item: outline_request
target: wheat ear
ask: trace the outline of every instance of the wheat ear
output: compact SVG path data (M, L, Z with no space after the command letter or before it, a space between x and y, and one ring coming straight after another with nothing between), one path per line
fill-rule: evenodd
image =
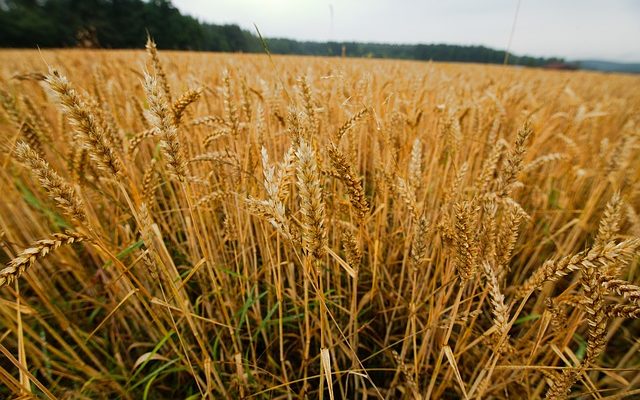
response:
M54 233L50 239L44 239L36 241L28 248L19 253L16 257L11 260L4 269L0 270L0 287L11 284L32 266L37 260L45 257L54 250L63 245L68 245L86 240L86 237L78 233L68 231L65 233Z
M357 122L364 118L367 114L369 112L368 108L364 108L354 114L346 121L343 124L338 130L336 134L336 142L338 142L347 131L355 126Z
M455 267L462 279L465 281L471 278L475 273L477 269L477 262L479 250L478 239L474 231L475 226L474 221L476 221L479 210L471 201L464 201L454 205L455 215L454 233L455 255Z
M42 186L49 195L64 212L67 215L79 222L86 222L86 216L82 201L75 191L73 187L69 184L55 172L45 160L40 157L38 153L27 144L23 142L19 142L16 147L16 155L21 162L28 166L32 173L39 181Z
M555 281L573 271L576 271L584 267L603 266L608 266L617 264L630 256L640 245L640 239L629 239L617 244L612 242L602 245L597 245L589 250L586 250L572 256L567 256L557 261L547 261L518 289L517 294L521 297L525 296L528 292L541 287L542 284L548 281Z
M349 196L350 201L357 214L358 221L362 222L369 212L369 205L365 195L363 187L354 170L344 154L341 153L335 144L331 143L328 148L328 152L332 165L336 172L336 176L343 182Z
M633 304L613 304L605 306L605 312L608 317L619 318L627 318L636 319L640 318L640 306Z
M122 168L122 164L106 137L103 130L85 102L71 86L67 78L62 75L54 69L50 69L45 81L57 96L60 102L83 145L87 150L94 161L100 169L115 176L120 176Z
M300 199L300 210L302 215L303 243L307 253L317 259L323 258L326 252L327 242L327 234L325 222L325 211L324 202L322 198L322 189L319 170L317 165L315 152L304 140L300 140L296 153L297 159L297 183Z
M153 67L156 74L159 78L163 93L167 102L170 103L172 102L172 97L170 87L168 83L168 80L158 56L157 47L155 42L148 35L146 46L147 53L148 53L152 60Z
M614 239L620 228L622 202L619 193L615 193L607 205L603 216L600 222L598 232L595 241L596 244L604 244Z
M202 93L202 89L189 89L177 100L172 105L173 122L176 126L180 124L183 115L187 107L191 104L197 101L200 97Z
M503 293L501 292L496 273L493 267L486 261L482 263L482 268L488 285L490 301L493 316L494 324L500 337L505 334L508 329L508 323L509 317L508 308L505 304L505 298Z
M627 282L628 281L617 279L606 279L602 282L602 286L608 293L614 293L622 297L640 307L640 286L635 285Z
M499 195L502 197L507 196L515 183L519 174L523 167L522 165L524 154L527 148L526 143L533 131L532 130L531 124L528 120L518 132L513 150L507 157L505 161L505 165L501 175Z
M173 176L180 181L185 181L187 173L186 164L178 137L177 127L173 122L172 115L169 110L169 106L163 97L160 92L160 88L156 79L150 75L145 74L145 79L144 86L149 104L149 111L153 126L159 131L162 136L162 146L163 152L167 159L167 163Z

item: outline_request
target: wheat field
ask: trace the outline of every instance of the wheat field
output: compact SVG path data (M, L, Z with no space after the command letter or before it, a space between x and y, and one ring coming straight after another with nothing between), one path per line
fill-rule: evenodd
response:
M146 51L0 51L0 183L0 262L0 397L58 399L379 399L632 398L640 395L640 80L638 76L477 65L378 60L161 52L149 41Z

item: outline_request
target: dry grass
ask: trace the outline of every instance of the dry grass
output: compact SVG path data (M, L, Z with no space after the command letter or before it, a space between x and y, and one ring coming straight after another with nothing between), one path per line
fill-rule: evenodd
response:
M639 77L484 66L385 61L158 52L150 40L145 51L0 51L0 158L2 263L0 270L0 381L0 397L80 398L389 398L618 398L640 394L640 267L640 131Z

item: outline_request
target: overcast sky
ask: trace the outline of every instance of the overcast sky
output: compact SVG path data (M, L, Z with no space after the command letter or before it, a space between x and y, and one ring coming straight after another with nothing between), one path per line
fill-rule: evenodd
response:
M478 44L500 49L507 48L519 0L173 0L173 4L184 13L192 15L202 21L217 23L234 23L254 32L253 23L257 24L262 34L267 37L283 37L302 40L328 41L363 41L393 43L425 43ZM640 0L521 0L511 47L513 53L540 56L559 56L570 60L593 58L630 62L640 62Z

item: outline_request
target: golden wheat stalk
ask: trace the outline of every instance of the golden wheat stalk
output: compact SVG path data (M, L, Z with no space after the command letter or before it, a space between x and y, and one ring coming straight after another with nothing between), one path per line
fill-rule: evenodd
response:
M36 241L28 248L23 250L14 258L10 261L4 269L0 270L0 287L11 284L30 268L37 260L45 257L53 251L63 245L67 245L87 240L84 235L74 232L68 231L64 233L53 233L50 239L44 239Z
M322 259L326 253L327 239L327 231L325 221L325 211L324 202L322 198L322 187L319 170L316 161L316 156L311 146L302 139L296 150L297 162L297 184L300 200L300 206L302 225L302 237L304 246L308 254L316 259Z
M603 244L609 242L613 239L620 229L620 224L622 208L622 202L619 193L615 193L611 199L607 204L604 214L600 222L595 241L596 244Z
M520 223L522 219L522 215L516 207L509 207L502 219L496 241L496 249L497 253L496 260L497 264L501 269L507 266L513 253L518 236Z
M188 106L194 103L201 97L202 93L202 89L198 88L199 89L190 89L186 91L183 95L172 104L172 112L173 124L177 126L180 124L184 113Z
M419 212L416 193L406 180L398 175L396 182L393 186L396 190L397 195L400 197L408 209L411 221L417 221Z
M567 256L557 261L550 260L546 262L534 272L534 273L517 291L518 296L522 297L531 291L541 288L542 284L548 281L556 281L571 272L585 268L604 267L621 263L628 259L640 245L640 239L628 239L617 244L612 242L601 245L597 245L588 250L583 251L573 256Z
M597 357L601 354L605 347L606 343L607 316L605 310L605 304L604 291L601 285L603 271L597 267L593 268L587 267L583 269L581 283L586 297L585 308L587 317L588 329L586 355L583 361L583 366L588 366L596 361Z
M336 134L336 142L339 142L346 132L352 128L361 120L368 114L369 110L368 108L363 108L354 114L347 120L341 125Z
M486 159L484 160L481 172L477 178L475 185L481 193L486 193L490 192L493 186L497 183L496 179L496 175L499 165L499 163L503 155L504 151L508 145L506 141L500 138L492 147Z
M479 254L479 245L475 230L475 224L479 211L478 207L471 201L463 201L454 205L455 216L454 233L455 256L454 261L455 267L461 278L465 281L469 280L475 273L477 269L477 262Z
M415 227L410 254L410 263L414 273L417 273L424 265L426 261L429 240L430 226L428 221L423 217L421 217Z
M622 297L640 307L640 286L635 285L623 280L617 279L606 279L602 281L602 286L608 293L614 293Z
M152 208L155 203L155 190L157 189L158 179L158 174L155 168L157 162L155 158L153 158L145 170L143 176L143 186L142 195L143 199L148 206Z
M28 167L44 189L55 202L64 212L68 216L79 222L86 222L86 216L81 198L77 194L74 188L70 185L55 172L45 160L41 158L37 152L32 149L29 145L23 142L19 142L16 146L16 155L18 159Z
M186 162L182 152L182 147L179 141L178 136L177 128L170 113L169 106L161 94L157 79L145 73L145 79L144 86L149 104L149 114L151 118L152 125L159 131L162 136L162 148L164 156L167 158L167 163L173 176L180 181L185 181L187 174Z
M635 319L640 318L640 305L634 304L613 304L605 306L605 312L608 317L618 318Z
M16 100L8 93L3 90L0 90L0 104L4 109L9 119L31 147L40 154L43 154L43 146L40 138L43 136L41 129L39 129L35 119L36 114L28 115L30 114L24 115L19 109Z
M83 145L89 153L91 158L101 170L111 174L116 177L120 176L122 169L122 164L107 139L103 130L98 123L94 115L90 112L90 108L72 87L66 77L62 75L51 67L45 81L51 89L57 96L60 102Z
M159 78L162 89L162 94L165 98L166 102L171 103L172 101L172 97L170 88L166 74L159 59L157 48L156 44L150 36L147 37L146 48L147 52L152 59L152 63L155 73Z
M250 212L255 215L265 218L286 238L295 241L295 237L292 232L289 220L286 215L286 210L283 201L286 196L282 192L286 190L284 182L287 166L293 153L292 151L286 152L284 165L276 172L276 168L270 164L267 150L263 147L261 151L264 182L264 187L267 193L267 199L263 200L257 199L250 196L245 201L249 207Z
M495 328L496 327L499 337L507 333L508 328L508 321L509 319L508 308L505 304L505 297L500 288L494 267L486 261L481 264L489 290L489 294Z
M579 378L579 371L572 369L564 369L561 374L553 374L549 386L549 388L544 399L551 400L563 400L567 398L570 392L571 388Z
M151 127L153 128L146 129L140 132L139 132L129 139L128 147L127 151L129 155L133 154L136 149L141 142L145 139L156 136L160 133L157 127Z
M343 249L346 256L346 260L349 265L353 270L357 271L361 263L363 255L357 240L351 232L347 230L343 231L342 239Z
M408 170L408 184L412 187L414 191L418 191L422 185L422 143L420 139L416 138L413 143L412 147L411 156L409 161Z
M505 165L500 177L499 183L500 188L498 192L501 197L507 196L515 183L516 183L518 175L521 171L523 167L522 164L524 155L527 149L526 142L533 132L530 122L528 120L518 132L513 150L510 152L505 161Z
M235 103L233 99L233 93L231 83L231 78L229 72L225 70L223 77L223 103L226 116L226 123L230 128L231 132L234 136L238 136L240 132L240 121L238 115L238 111Z
M527 173L535 170L541 167L546 164L567 159L566 155L562 153L551 153L539 157L530 162L523 167L522 172Z
M310 87L306 76L303 76L300 80L301 91L304 102L304 106L308 121L309 121L309 127L308 131L313 135L317 135L319 126L319 121L317 117L315 107L313 101L311 87Z
M365 195L363 187L354 170L344 154L341 153L334 143L330 143L328 147L328 152L332 165L336 172L335 176L339 178L343 182L349 196L350 201L357 215L358 221L363 222L369 211L369 205Z

